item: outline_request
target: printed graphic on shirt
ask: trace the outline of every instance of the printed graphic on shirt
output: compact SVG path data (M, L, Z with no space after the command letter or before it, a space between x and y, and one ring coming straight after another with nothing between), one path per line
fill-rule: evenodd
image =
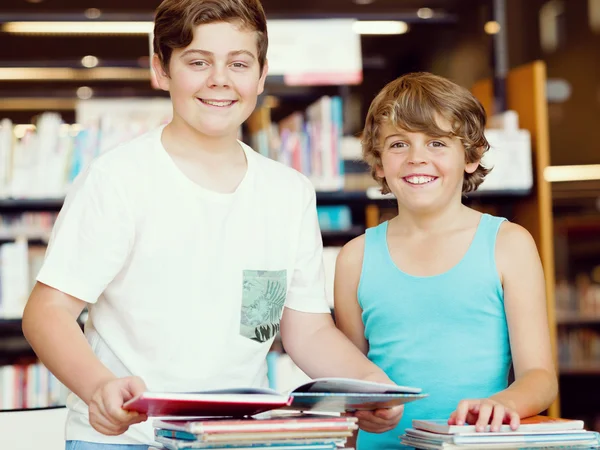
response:
M273 271L243 270L243 288L240 327L240 333L245 337L261 343L267 341L276 335L279 331L280 321L286 298L287 283L286 270Z

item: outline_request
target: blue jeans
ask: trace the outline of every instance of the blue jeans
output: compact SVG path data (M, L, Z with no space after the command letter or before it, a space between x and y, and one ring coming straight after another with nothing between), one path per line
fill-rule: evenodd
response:
M138 445L116 444L108 444L96 443L80 441L66 441L66 450L148 450L149 445ZM158 443L156 447L159 447Z

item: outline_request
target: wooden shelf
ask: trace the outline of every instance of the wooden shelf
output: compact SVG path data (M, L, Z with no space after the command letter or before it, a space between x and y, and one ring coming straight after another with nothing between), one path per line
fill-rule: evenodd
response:
M360 226L354 226L347 230L322 230L321 233L324 240L338 240L345 239L349 240L354 238L364 233L365 231L364 227Z
M596 362L578 363L577 364L573 363L571 364L559 365L559 375L600 375L600 361Z
M571 313L567 314L557 314L556 323L559 325L575 325L596 324L600 324L600 315L586 315L579 313Z
M63 204L63 198L55 198L53 199L0 199L0 213L19 213L29 211L59 211Z
M8 334L22 334L22 319L18 318L19 319L0 319L0 337Z

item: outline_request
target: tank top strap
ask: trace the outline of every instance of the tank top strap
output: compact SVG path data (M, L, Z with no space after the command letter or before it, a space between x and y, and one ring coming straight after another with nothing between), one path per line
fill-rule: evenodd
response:
M386 270L386 266L389 260L389 253L387 245L387 234L388 222L386 221L379 225L366 230L365 235L365 241L360 282L361 285L364 280L376 279L381 274L382 270Z
M465 257L467 264L475 264L481 268L485 267L496 271L495 252L497 236L501 225L506 219L502 217L498 217L487 214L482 214L479 224L472 242Z

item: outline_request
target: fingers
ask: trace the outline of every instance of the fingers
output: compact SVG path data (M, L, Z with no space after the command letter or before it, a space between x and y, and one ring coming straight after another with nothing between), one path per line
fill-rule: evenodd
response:
M143 392L147 391L147 387L144 381L139 377L136 376L134 377L127 378L128 382L127 387L132 398L143 393Z
M354 414L359 420L359 427L365 431L375 433L382 433L394 429L400 421L404 409L402 405L398 407L384 409L380 409L373 411L358 411Z
M136 412L127 411L122 409L124 402L135 395L146 390L145 384L139 377L130 377L110 381L100 388L93 396L89 406L89 414L90 424L98 431L107 435L119 435L123 433L133 424L142 422L147 420L147 416Z
M495 405L492 412L491 416L490 431L495 432L500 431L500 427L504 422L507 412L504 406L500 405Z
M467 420L467 416L470 410L473 405L472 405L470 400L463 400L459 402L459 403L455 412L454 419L456 425L464 425Z
M113 423L127 423L134 413L121 409L128 394L124 392L119 388L120 386L113 385L108 388L103 390L102 400L106 414L107 414ZM129 383L129 379L123 383L125 383L127 388Z
M456 421L457 411L455 411L457 410L453 411L449 417L448 422L446 422L450 425L456 425Z
M519 428L520 424L520 417L519 415L516 411L510 410L507 413L507 414L509 421L511 430L515 431Z
M359 428L365 431L372 433L381 433L392 430L396 427L396 424L391 424L387 423L383 424L381 422L373 421L366 419L359 419L358 424Z
M489 424L492 413L494 409L494 404L487 401L483 401L479 406L479 412L478 417L475 424L476 430L478 432L485 431L486 426Z

